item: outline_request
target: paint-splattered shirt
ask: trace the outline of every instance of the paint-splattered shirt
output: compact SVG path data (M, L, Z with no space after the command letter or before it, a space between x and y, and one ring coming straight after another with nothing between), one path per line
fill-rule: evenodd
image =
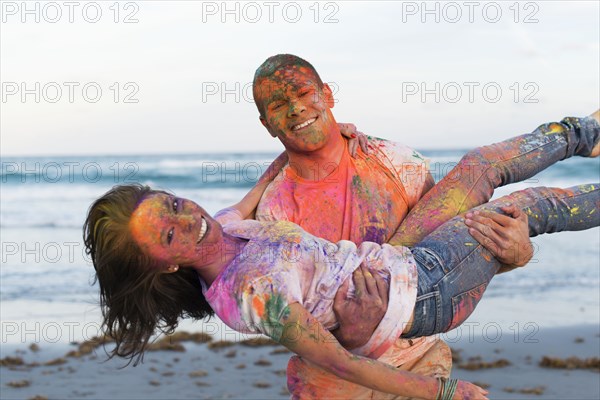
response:
M260 222L252 220L240 221L241 217L233 209L226 209L214 216L223 226L224 232L239 238L248 240L242 252L222 271L208 289L203 283L204 295L216 314L230 327L238 331L248 333L262 333L278 340L281 334L280 320L290 304L299 302L327 329L335 329L337 322L332 308L334 298L341 284L363 263L374 273L379 273L389 281L390 287L388 310L371 339L363 346L353 351L357 354L377 358L391 346L400 335L406 322L410 319L415 304L417 287L417 274L414 260L409 248L365 242L358 246L349 241L331 242L311 235L295 224L288 222ZM350 296L355 288L350 279Z
M267 188L257 208L256 219L262 221L292 221L310 233L333 242L348 240L358 244L367 241L386 244L409 211L420 199L425 185L430 161L405 145L377 138L369 137L370 154L366 155L360 150L355 159L345 151L337 169L324 179L317 182L301 178L287 165ZM412 339L411 341L400 339L379 359L392 365L401 365L422 356L439 339L432 337Z
M341 240L349 240L358 244L367 241L385 243L389 240L408 212L417 202L422 194L428 171L428 161L417 152L404 145L382 139L370 138L369 143L371 151L367 156L360 150L355 159L345 150L337 168L332 166L330 175L319 181L307 180L297 175L289 165L284 168L267 188L257 208L256 219L263 221L277 221L282 220L294 222L310 233L334 242Z

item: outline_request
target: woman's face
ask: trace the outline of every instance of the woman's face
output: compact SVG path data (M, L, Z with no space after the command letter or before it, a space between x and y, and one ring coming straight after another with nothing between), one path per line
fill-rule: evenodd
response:
M148 196L140 203L132 215L129 224L130 231L135 241L146 253L152 257L169 264L202 266L212 262L218 252L214 250L222 241L222 230L220 225L207 214L205 210L192 201L163 193L156 193Z

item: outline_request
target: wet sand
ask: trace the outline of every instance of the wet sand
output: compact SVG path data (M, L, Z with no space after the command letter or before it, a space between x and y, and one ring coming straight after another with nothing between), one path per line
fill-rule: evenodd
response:
M488 387L491 399L600 399L600 326L579 326L559 328L545 328L532 325L519 332L504 329L501 337L496 336L497 328L490 324L487 334L469 338L462 338L456 343L450 343L450 336L446 338L453 350L454 365L452 374L454 378L468 380Z
M161 399L165 398L180 399L280 399L287 398L285 370L290 353L284 348L267 340L249 340L241 342L214 340L208 335L182 333L170 340L162 340L153 351L147 352L142 365L118 369L126 363L119 359L107 361L103 349L95 342L66 345L2 345L0 372L0 398L5 399ZM454 351L455 358L454 377L487 385L493 399L600 399L600 327L587 325L564 328L525 329L519 332L505 330L499 337L497 326L489 325L478 335L471 335L464 331L459 335L448 334L444 336Z

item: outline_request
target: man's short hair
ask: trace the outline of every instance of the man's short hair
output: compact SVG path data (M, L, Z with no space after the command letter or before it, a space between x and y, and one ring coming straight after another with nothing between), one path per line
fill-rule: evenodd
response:
M277 71L289 66L305 67L311 71L315 79L315 83L317 84L319 89L323 88L323 83L318 73L312 64L300 57L290 54L277 54L266 59L258 68L255 73L253 81L253 95L255 103L261 115L264 116L264 111L261 104L257 100L257 84L259 80L270 77Z

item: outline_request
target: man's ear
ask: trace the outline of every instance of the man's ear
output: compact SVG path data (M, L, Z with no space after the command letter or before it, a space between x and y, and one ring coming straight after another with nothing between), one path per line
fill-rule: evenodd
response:
M335 102L332 91L328 84L324 82L323 87L323 89L324 99L327 104L329 108L333 108L335 104Z
M269 133L272 137L276 137L276 135L272 133L269 127L268 123L264 117L260 116L259 115L259 119L263 126L267 129Z

